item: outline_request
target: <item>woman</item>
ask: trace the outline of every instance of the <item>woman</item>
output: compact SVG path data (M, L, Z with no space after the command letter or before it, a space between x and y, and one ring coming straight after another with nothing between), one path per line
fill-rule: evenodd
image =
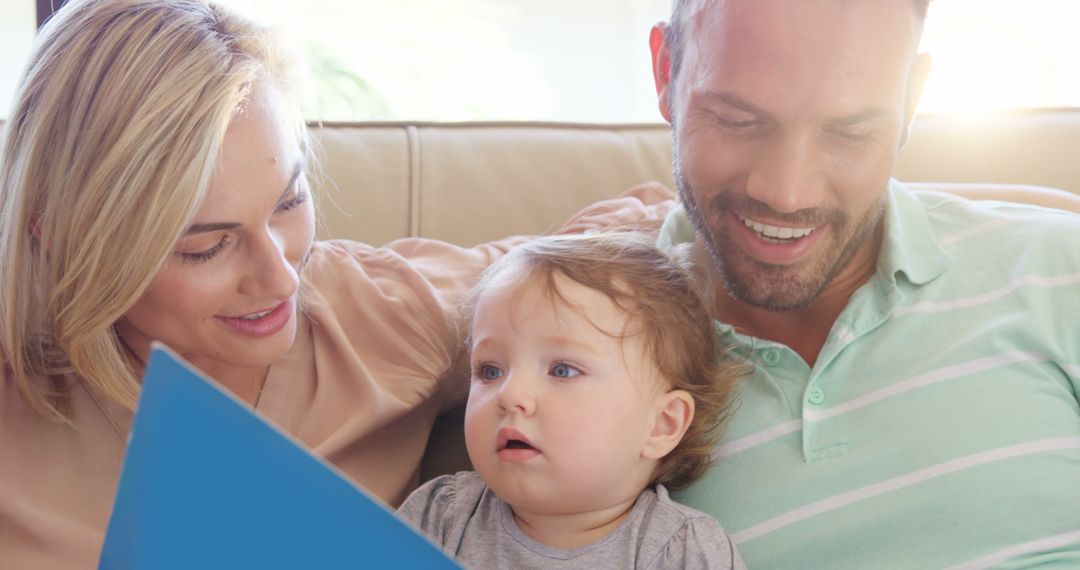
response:
M382 249L351 242L313 243L313 207L307 180L309 143L295 100L296 66L270 32L204 0L72 0L43 28L9 120L0 163L0 459L0 568L76 568L96 565L115 491L150 339L163 341L239 397L390 504L397 505L417 484L419 461L437 412L460 401L465 386L446 381L461 344L454 324L459 297L477 274L515 241L467 249L426 240L402 240ZM658 219L666 205L650 206L630 198L596 205L566 229L571 232L627 220Z

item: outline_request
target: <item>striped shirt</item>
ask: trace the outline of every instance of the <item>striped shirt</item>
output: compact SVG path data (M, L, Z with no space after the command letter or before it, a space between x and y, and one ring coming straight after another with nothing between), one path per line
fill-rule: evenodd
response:
M749 568L948 568L1019 567L1080 568L1080 241L1080 216L1037 207L997 202L971 202L938 193L914 194L895 181L889 191L884 240L875 275L852 295L811 368L788 346L742 335L718 322L721 342L738 347L753 360L753 374L739 381L735 411L708 475L675 498L716 517L730 534ZM693 241L693 230L681 208L666 219L659 245Z

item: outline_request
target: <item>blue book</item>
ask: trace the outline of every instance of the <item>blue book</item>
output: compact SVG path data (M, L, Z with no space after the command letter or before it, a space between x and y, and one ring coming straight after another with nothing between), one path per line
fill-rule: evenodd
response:
M438 548L357 487L330 465L310 452L158 344L151 354L99 566L104 569L176 569L245 568L272 569L401 568L458 568Z

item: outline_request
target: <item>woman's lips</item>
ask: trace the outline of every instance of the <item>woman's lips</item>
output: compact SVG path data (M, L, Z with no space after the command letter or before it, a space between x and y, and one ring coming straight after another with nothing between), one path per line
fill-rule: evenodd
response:
M291 297L270 309L268 313L257 318L230 317L216 316L217 320L231 329L245 335L255 337L264 337L272 335L283 329L293 317L293 298ZM258 311L248 315L258 315L266 311Z

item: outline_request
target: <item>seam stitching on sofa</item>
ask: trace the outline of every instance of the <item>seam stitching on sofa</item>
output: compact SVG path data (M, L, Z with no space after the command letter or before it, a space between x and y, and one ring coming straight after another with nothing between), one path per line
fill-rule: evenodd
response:
M409 236L418 238L421 234L421 192L420 167L421 155L419 131L417 125L407 125L406 131L409 171Z

